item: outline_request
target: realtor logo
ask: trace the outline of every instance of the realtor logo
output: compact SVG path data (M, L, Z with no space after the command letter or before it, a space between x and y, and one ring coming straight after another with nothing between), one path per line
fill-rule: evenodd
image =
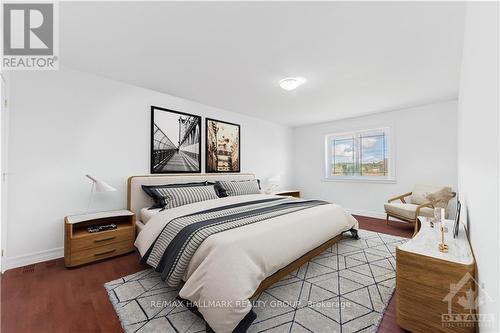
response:
M58 27L56 14L57 4L53 3L3 3L3 36L2 69L23 70L45 70L58 69L57 44L56 40Z
M495 319L492 314L477 313L479 307L487 302L494 302L491 298L474 278L471 274L467 272L458 283L451 283L449 293L441 300L448 303L448 313L442 313L442 326L447 328L468 327L491 327ZM456 311L463 308L464 311Z

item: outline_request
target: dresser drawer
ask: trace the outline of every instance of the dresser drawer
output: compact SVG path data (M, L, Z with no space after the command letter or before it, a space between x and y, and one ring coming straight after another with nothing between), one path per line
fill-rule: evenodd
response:
M71 256L71 266L74 266L91 262L98 260L112 257L118 255L130 252L134 250L133 239L123 241L119 242L83 250L77 251L72 251Z
M118 229L100 232L93 234L89 233L83 237L73 238L71 244L71 251L73 252L82 250L89 249L120 242L133 239L135 235L134 227L122 227Z

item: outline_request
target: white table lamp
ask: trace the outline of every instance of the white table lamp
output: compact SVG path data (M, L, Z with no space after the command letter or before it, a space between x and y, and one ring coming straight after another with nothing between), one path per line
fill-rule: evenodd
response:
M281 180L281 176L278 174L268 179L267 182L268 183L267 187L265 191L266 194L270 194L275 188L279 187L279 184Z
M89 178L92 182L92 186L88 205L87 209L87 213L89 212L92 201L94 194L94 192L110 192L117 191L116 189L97 177L87 174L86 177Z

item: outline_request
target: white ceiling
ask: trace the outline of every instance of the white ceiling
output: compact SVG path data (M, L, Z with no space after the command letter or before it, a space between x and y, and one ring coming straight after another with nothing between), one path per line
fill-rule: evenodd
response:
M308 124L457 98L464 23L464 3L440 2L380 2L255 2L251 3L207 2L200 3L188 2L97 2L77 3L65 2L60 4L60 57L62 65L233 111L293 126ZM285 76L303 76L308 80L306 84L291 93L279 88L278 81Z

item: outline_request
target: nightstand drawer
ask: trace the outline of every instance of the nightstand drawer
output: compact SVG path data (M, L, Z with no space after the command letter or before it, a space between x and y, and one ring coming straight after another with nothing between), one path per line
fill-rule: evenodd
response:
M100 232L94 234L90 233L84 236L73 238L71 246L72 251L77 251L81 250L94 248L133 239L135 235L135 231L133 225L128 227L121 227L117 229Z
M77 251L72 252L71 257L71 266L79 265L91 262L98 260L112 257L118 255L130 252L134 250L133 239L123 241L119 242L92 248L83 250Z

